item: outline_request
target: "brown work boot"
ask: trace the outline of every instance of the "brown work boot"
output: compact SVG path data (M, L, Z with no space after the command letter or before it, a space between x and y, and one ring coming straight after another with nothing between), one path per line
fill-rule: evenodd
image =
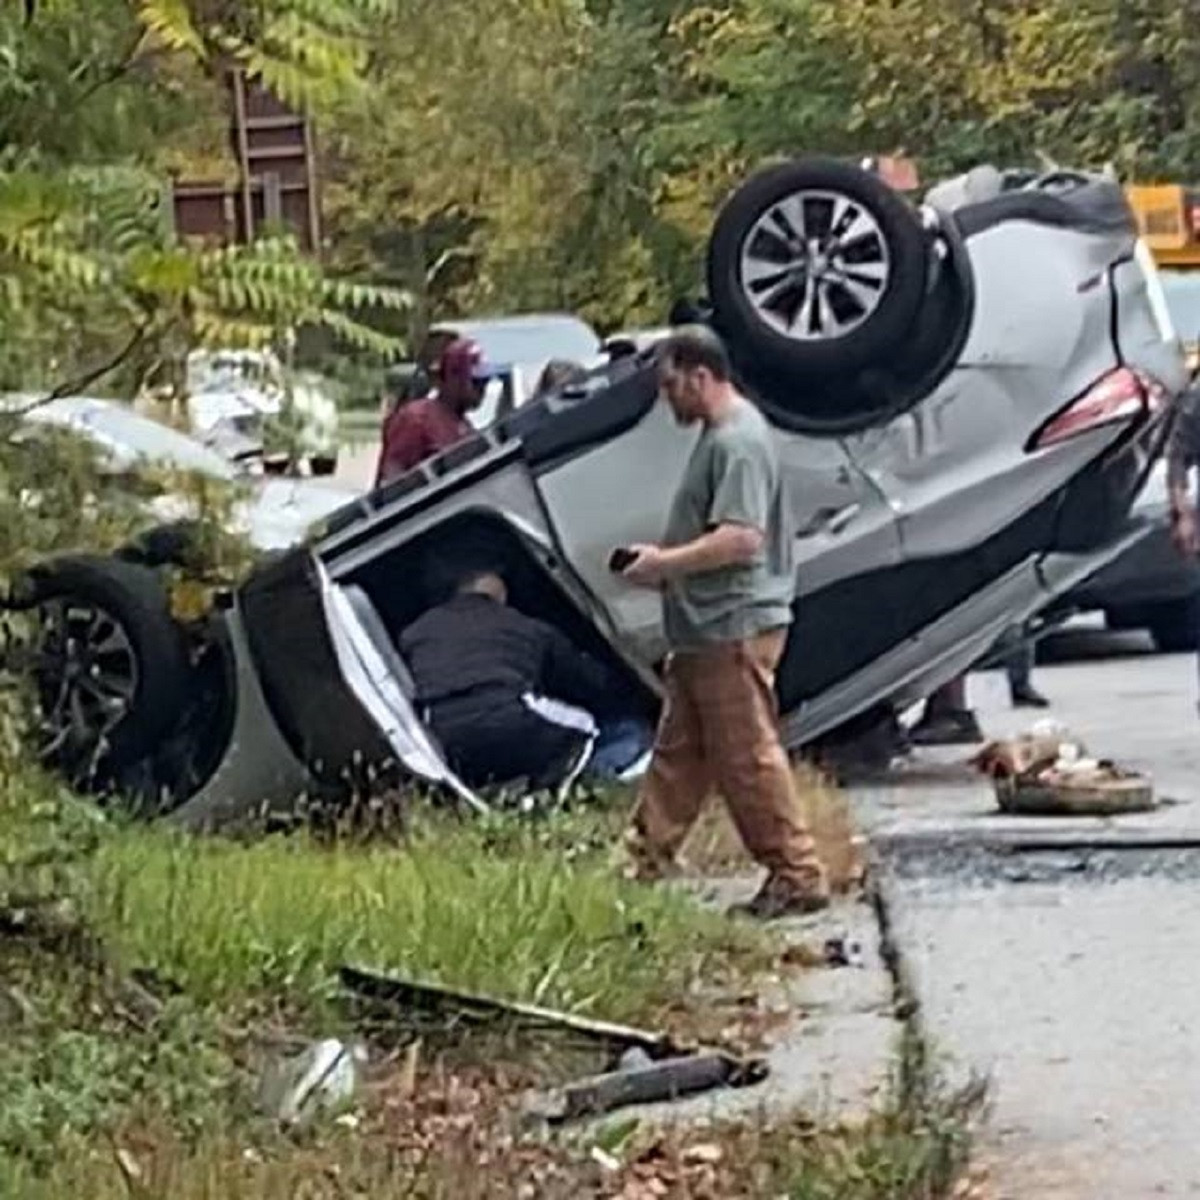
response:
M759 920L772 920L785 917L810 915L824 910L830 906L830 891L822 875L809 884L801 884L770 874L751 901L733 905L729 911L730 915L745 916Z

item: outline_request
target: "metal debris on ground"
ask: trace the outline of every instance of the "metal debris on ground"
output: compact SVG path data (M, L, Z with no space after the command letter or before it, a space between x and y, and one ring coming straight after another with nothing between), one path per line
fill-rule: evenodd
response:
M611 1052L615 1069L531 1096L526 1106L526 1118L553 1125L631 1105L666 1101L718 1087L745 1087L765 1080L770 1070L762 1059L745 1059L723 1051L682 1046L668 1035L530 1005L503 1000L344 966L338 971L343 986L359 1000L386 1009L392 1020L409 1027L436 1017L449 1026L459 1023L477 1026L508 1022L537 1030L556 1029L596 1042Z
M356 999L386 1008L392 1018L400 1017L406 1025L419 1025L435 1018L444 1024L493 1025L507 1022L530 1028L555 1028L575 1034L617 1050L639 1047L653 1060L685 1054L688 1049L667 1035L544 1008L373 972L345 965L339 971L340 982Z
M971 759L972 766L992 779L998 805L1003 812L1019 815L1105 816L1153 809L1157 803L1149 777L1126 769L1107 759L1092 757L1082 741L1071 737L1065 728L1052 722L1041 722L1024 735L988 743Z
M267 1063L260 1082L258 1103L261 1110L288 1126L304 1124L322 1112L342 1108L354 1100L359 1088L367 1054L362 1047L345 1043L337 1039L327 1039L313 1044L296 1056L273 1058Z
M742 1060L722 1052L707 1052L672 1058L581 1079L530 1097L525 1104L526 1117L553 1125L598 1115L626 1106L676 1100L685 1096L722 1087L746 1087L759 1083L767 1077L769 1069L763 1060Z

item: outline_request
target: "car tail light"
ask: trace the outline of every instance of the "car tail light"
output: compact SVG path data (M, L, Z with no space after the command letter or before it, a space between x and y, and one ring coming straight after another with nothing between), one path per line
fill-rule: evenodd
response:
M1030 449L1042 449L1104 426L1130 421L1142 416L1156 414L1167 405L1167 391L1160 382L1143 373L1127 367L1121 367L1102 377L1043 427L1031 440Z

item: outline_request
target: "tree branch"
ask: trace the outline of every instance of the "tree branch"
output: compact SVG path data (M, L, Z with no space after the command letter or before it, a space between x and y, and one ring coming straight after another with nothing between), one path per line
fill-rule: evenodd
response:
M125 363L145 341L149 326L139 325L128 342L100 365L80 375L65 380L45 395L18 410L18 416L24 416L42 405L63 397L79 394L100 379Z
M144 31L139 31L126 52L117 62L111 65L73 100L71 108L76 112L99 91L112 84L127 74L137 60L146 40Z

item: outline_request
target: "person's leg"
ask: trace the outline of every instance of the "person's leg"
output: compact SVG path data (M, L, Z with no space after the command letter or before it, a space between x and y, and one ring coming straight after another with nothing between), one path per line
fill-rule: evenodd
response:
M1012 705L1019 707L1047 708L1050 702L1033 687L1032 674L1035 661L1035 649L1033 643L1027 639L1021 639L1004 661Z
M556 787L578 759L579 751L590 739L586 732L550 721L530 710L523 700L514 696L498 700L493 696L466 697L435 712L432 725L453 769L467 785L475 788L498 787L519 783L533 790Z
M723 797L747 850L769 873L756 905L767 896L784 907L798 903L816 907L828 900L828 881L804 820L788 758L780 737L774 675L786 641L780 632L718 648L706 657L705 683L698 700L704 742Z
M625 841L637 876L648 880L673 870L678 852L699 816L712 785L695 701L695 664L675 655L666 670L666 698L650 764L640 789L639 797Z
M909 731L909 738L913 745L972 744L985 740L974 713L967 706L966 673L937 688L927 699L922 714Z

